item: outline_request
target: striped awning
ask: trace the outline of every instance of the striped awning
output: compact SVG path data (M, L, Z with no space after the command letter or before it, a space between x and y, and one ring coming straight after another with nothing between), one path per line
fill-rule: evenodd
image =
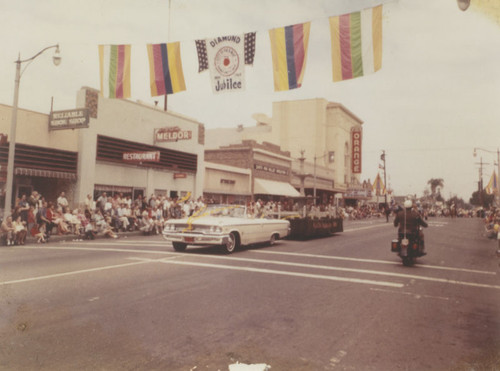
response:
M76 180L77 178L76 173L48 170L30 168L16 167L14 171L14 175L34 176L39 177L54 178L63 179Z

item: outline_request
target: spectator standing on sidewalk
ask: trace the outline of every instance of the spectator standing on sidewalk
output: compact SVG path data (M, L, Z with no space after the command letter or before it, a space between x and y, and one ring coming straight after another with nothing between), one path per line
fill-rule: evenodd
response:
M67 199L65 195L65 192L61 192L59 197L57 199L57 207L60 208L62 209L60 210L65 210L68 208L69 204Z

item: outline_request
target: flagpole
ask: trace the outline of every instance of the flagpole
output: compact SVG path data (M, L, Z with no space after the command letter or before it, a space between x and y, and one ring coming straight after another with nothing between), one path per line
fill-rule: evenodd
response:
M171 41L170 40L171 24L171 0L169 0L168 5L168 27L167 42ZM167 111L167 105L168 97L167 99L168 94L166 93L164 97L164 111Z

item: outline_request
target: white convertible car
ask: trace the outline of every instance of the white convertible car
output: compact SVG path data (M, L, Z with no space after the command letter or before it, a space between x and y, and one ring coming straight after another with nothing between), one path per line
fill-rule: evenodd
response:
M289 235L290 231L290 223L286 220L255 218L247 217L246 206L236 205L211 205L194 213L191 217L183 219L170 219L166 223L162 234L165 240L172 242L175 251L184 251L188 245L221 245L228 254L240 246L267 242L272 245L278 240Z

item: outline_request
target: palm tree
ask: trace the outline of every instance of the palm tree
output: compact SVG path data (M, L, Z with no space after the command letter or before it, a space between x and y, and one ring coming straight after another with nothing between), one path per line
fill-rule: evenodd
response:
M444 187L444 180L440 178L431 178L428 182L431 188L431 194L434 198L436 194L436 189Z

